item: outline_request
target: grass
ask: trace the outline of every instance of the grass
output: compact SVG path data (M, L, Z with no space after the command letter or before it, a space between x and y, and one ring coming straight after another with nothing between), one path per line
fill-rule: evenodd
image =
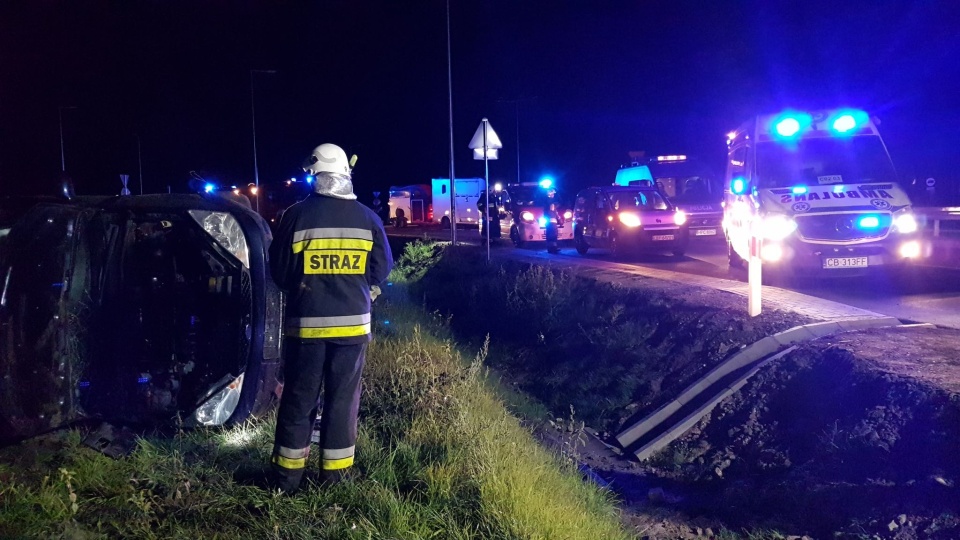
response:
M609 494L584 481L568 461L542 449L507 407L484 365L485 347L476 355L464 356L448 332L449 320L405 302L405 289L399 284L389 288L375 306L375 340L370 348L365 372L357 462L364 476L327 489L308 487L291 498L233 481L236 470L255 469L266 463L272 446L272 417L228 428L181 431L170 437L144 437L130 456L116 461L83 446L81 432L69 431L0 451L0 538L265 538L408 539L435 538L569 539L628 538ZM432 264L437 252L418 246L404 252L397 280L411 281ZM318 468L316 452L309 467Z

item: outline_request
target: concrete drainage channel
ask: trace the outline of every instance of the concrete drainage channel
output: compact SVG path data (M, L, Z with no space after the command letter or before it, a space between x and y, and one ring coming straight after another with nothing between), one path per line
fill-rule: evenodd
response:
M675 399L659 408L651 414L621 431L616 437L621 446L628 451L634 453L639 460L644 460L665 447L692 427L723 400L744 386L748 380L764 366L787 355L796 348L796 344L839 333L883 327L933 327L929 324L903 325L898 319L891 317L871 318L837 320L803 325L766 337L742 349L715 368L702 378L689 386Z

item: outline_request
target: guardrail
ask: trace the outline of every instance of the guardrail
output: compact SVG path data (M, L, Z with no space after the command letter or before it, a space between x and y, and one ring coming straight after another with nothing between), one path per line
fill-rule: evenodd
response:
M932 236L936 237L940 237L942 232L941 225L943 222L960 221L960 207L914 207L913 211L918 220L919 224L926 230L932 229ZM955 229L951 227L948 231L960 234L960 224Z

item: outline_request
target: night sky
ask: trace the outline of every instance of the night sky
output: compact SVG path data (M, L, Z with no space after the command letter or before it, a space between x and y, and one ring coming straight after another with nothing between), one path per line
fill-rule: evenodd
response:
M260 184L274 185L301 172L300 163L315 145L331 141L360 156L354 178L360 200L369 201L371 190L447 177L449 164L446 2L437 0L273 2L13 1L0 5L0 193L43 191L61 171L59 113L62 117L65 162L80 194L117 194L120 173L131 174L131 190L139 192L138 139L145 192L186 191L190 170L225 184L245 185L254 179L250 70L275 70L253 75ZM467 144L483 117L487 117L505 144L499 160L490 162L490 180L516 181L518 164L524 182L548 173L569 189L610 182L629 151L695 154L719 170L723 167L725 134L754 113L841 105L861 107L876 116L901 176L958 176L960 161L960 1L647 1L615 2L450 0L455 164L457 177L483 176L483 162L472 160Z

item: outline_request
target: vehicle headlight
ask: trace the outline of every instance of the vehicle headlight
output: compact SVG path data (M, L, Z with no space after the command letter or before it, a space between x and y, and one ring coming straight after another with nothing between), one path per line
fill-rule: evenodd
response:
M243 385L244 374L241 375L225 386L213 395L206 401L198 407L194 413L193 418L199 425L214 426L221 425L227 421L233 413L239 401Z
M899 232L906 234L916 232L918 229L918 224L914 215L910 213L905 213L898 216L894 220L894 229Z
M569 210L568 210L563 213L563 217L565 220L569 220L572 219L573 215L573 213Z
M784 215L776 214L772 214L762 218L760 225L759 235L767 239L780 241L784 239L794 232L797 228L797 224L795 220Z
M641 220L639 216L635 214L631 213L619 213L618 216L620 222L625 225L629 227L633 228L641 226Z
M523 211L520 215L521 221L528 223L533 223L536 221L535 217L533 213L529 211Z
M188 210L190 215L218 244L229 252L241 262L249 270L249 252L247 242L240 226L234 216L226 212L217 212L202 210Z
M687 215L681 210L677 209L674 217L676 225L683 225L687 220Z

